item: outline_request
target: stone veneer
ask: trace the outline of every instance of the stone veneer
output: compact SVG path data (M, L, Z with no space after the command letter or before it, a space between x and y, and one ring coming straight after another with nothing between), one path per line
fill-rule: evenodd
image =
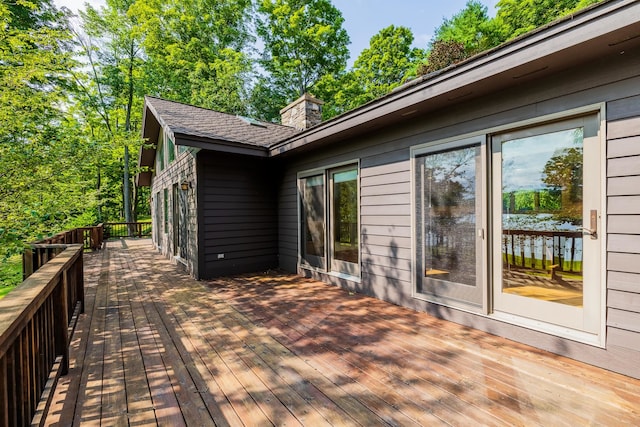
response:
M306 93L285 107L280 111L281 117L281 122L283 125L293 127L300 130L306 130L322 122L322 109L323 101L317 99L307 93Z

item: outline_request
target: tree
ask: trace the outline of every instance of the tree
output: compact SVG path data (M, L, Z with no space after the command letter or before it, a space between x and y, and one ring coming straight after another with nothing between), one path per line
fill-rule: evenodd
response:
M70 49L71 36L63 16L46 0L30 2L16 2L9 5L5 2L0 4L0 121L0 232L0 259L20 249L24 242L33 240L41 235L56 232L91 208L92 191L86 184L86 165L82 160L87 153L80 139L73 138L75 123L67 113L69 102L70 72L75 66Z
M334 7L329 0L262 0L258 7L261 17L257 23L257 32L264 43L264 50L260 64L267 74L260 79L254 89L252 103L258 115L265 119L276 120L279 109L311 89L325 75L338 75L344 71L348 54L349 37L342 27L344 20L339 10ZM262 102L266 96L269 102ZM273 105L278 105L278 109L273 109Z
M420 75L439 70L485 50L491 48L566 15L577 11L602 0L501 0L496 4L497 14L495 18L489 19L486 7L477 0L469 0L464 9L459 12L449 19L444 19L442 23L437 29L430 43L427 62L420 66L417 73Z
M130 148L137 150L141 143L136 127L141 120L141 102L143 90L141 70L144 60L141 47L142 39L137 19L130 10L135 0L107 0L106 6L98 10L88 5L86 11L81 13L86 37L79 36L78 38L89 67L88 80L78 76L78 83L82 90L81 102L92 109L94 114L99 116L106 132L103 143L110 144L117 149L122 149L122 209L125 222L134 222L134 213L132 209L132 166L130 162ZM100 134L94 130L92 136Z
M139 0L133 8L141 23L141 31L144 35L143 45L147 57L145 72L150 83L149 89L150 93L170 99L230 113L243 114L247 112L247 87L252 65L246 51L253 38L249 33L248 24L251 20L251 0Z
M546 163L543 170L543 176L542 180L551 190L559 190L561 193L561 210L554 215L560 219L571 222L578 225L582 221L583 177L583 151L582 147L571 147L562 149L555 153Z
M518 36L585 7L598 2L602 0L501 0L496 4L497 14L493 21L495 38L494 43L498 44Z
M449 19L444 19L441 25L437 28L431 44L432 51L436 42L452 42L461 43L464 47L465 53L469 56L484 50L488 48L487 39L487 33L489 30L489 19L487 7L477 0L469 0L463 10L459 12Z
M328 102L331 113L336 114L355 108L369 101L385 95L411 77L411 70L415 68L415 63L422 60L425 54L421 49L412 48L413 36L411 30L405 27L396 27L392 25L383 29L371 38L369 47L363 50L355 62L353 68L336 82L330 74L318 84L320 91L318 95L324 98ZM331 94L331 87L338 87L337 92Z
M468 56L463 43L452 41L435 41L433 44L428 56L427 62L418 67L417 74L422 75L428 74L445 68L449 66L462 61L468 57Z

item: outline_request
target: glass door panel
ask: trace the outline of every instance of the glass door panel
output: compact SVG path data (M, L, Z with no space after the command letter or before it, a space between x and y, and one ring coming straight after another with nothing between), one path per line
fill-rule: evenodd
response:
M585 273L599 267L599 245L597 241L598 210L600 205L599 164L599 145L597 137L597 120L576 119L566 122L494 137L494 212L496 273L494 295L495 309L579 330L592 330L599 324L588 317L597 315L599 280L598 274L588 277ZM592 228L594 233L584 232Z
M323 174L300 179L301 209L301 254L302 260L313 267L322 268L326 268L325 257L325 187Z
M482 185L482 146L478 144L440 152L430 153L417 157L418 207L417 213L419 234L418 239L419 292L453 303L460 302L482 307L483 285L482 274L483 244Z
M354 167L331 171L330 176L332 188L332 203L331 222L332 226L331 241L332 270L355 276L359 274L359 241L358 212L358 170Z
M583 179L583 128L575 128L548 134L538 135L502 142L502 287L504 292L567 305L583 307L582 243ZM535 156L531 155L535 146Z

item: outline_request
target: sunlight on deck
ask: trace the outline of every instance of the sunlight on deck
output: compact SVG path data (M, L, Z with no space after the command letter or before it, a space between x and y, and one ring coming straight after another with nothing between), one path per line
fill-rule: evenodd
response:
M605 425L637 424L640 419L640 381L635 380L410 310L298 276L273 272L198 282L178 270L176 266L153 251L148 240L110 241L104 251L86 257L86 314L81 317L72 344L70 374L60 380L46 425L98 424L107 425L243 425L250 426L279 425Z

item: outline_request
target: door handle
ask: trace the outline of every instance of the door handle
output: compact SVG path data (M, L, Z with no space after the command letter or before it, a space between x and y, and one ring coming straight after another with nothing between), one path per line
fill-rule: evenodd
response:
M588 229L583 227L581 228L582 230L590 235L592 240L594 240L598 238L597 231L598 225L598 217L597 210L591 210L590 213L590 228Z

